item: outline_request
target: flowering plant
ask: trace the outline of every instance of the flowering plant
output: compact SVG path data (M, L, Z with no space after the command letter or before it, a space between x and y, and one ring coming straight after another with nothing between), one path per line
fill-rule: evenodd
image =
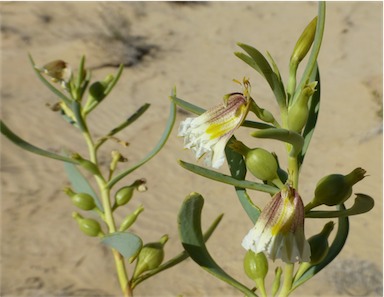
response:
M206 166L218 168L227 160L230 172L230 176L198 165L180 161L181 166L192 172L213 180L233 185L242 206L254 225L244 237L242 244L245 250L244 267L246 275L254 281L254 287L248 287L224 271L210 254L204 242L201 230L201 216L204 200L200 194L194 192L188 195L184 201L179 214L179 231L182 244L193 260L210 273L234 287L247 296L287 296L299 286L314 276L335 259L342 249L347 239L349 227L349 216L365 213L372 209L374 202L370 196L357 193L353 206L347 209L344 204L352 195L354 185L365 177L365 169L357 168L348 174L330 174L321 179L317 184L311 202L301 197L299 188L300 172L316 125L319 112L321 83L317 60L324 31L325 17L325 3L320 1L317 15L307 26L296 43L289 62L289 77L285 87L278 67L269 53L267 58L253 47L242 43L237 43L246 53L236 51L235 55L263 76L269 85L276 99L279 110L279 117L260 107L251 96L251 84L245 77L241 83L243 92L236 92L224 96L224 103L206 111L173 95L174 103L198 116L194 118L188 118L181 123L178 136L184 137L184 147L193 151L197 159L204 157ZM252 137L278 140L285 144L287 165L282 167L280 162L283 158L260 147L250 148L242 141L236 139L234 135L239 127L253 128ZM336 219L336 223L332 221L326 222L321 232L312 236L307 239L305 235L305 221L312 218ZM284 268L278 267L275 271L274 281L270 290L265 289L265 279L268 273L268 258L274 261L279 258L284 264ZM272 199L262 209L256 205L247 190L254 190L270 194ZM300 81L296 74L300 64L311 50ZM259 182L250 181L245 178L248 170ZM336 207L336 210L314 210L317 206ZM248 113L253 113L260 121L247 120ZM329 244L328 239L337 223L333 241ZM281 283L281 277L284 272L284 277Z
M116 189L116 185L131 173L146 163L162 149L172 130L176 114L175 104L171 104L169 117L163 133L158 143L143 159L127 168L119 171L121 164L128 161L123 152L128 143L116 137L117 133L127 128L143 115L150 105L146 102L135 112L101 137L96 139L90 129L88 119L94 109L102 103L110 93L118 81L123 71L123 65L120 66L116 75L108 75L104 80L91 82L91 71L85 68L85 56L81 59L77 74L73 73L68 63L61 60L56 60L48 63L41 67L37 67L30 56L31 62L38 77L60 100L50 108L57 112L69 123L70 127L82 134L88 156L83 156L76 152L63 150L60 154L40 148L26 141L13 132L4 122L0 120L0 130L2 134L19 147L27 151L49 158L64 162L67 175L72 186L63 189L77 210L72 213L75 223L85 235L97 238L111 250L115 263L118 278L123 296L132 296L134 290L140 283L166 269L170 268L188 258L188 254L184 251L163 263L164 257L164 247L169 237L164 234L159 241L144 244L140 236L130 230L144 209L142 205L133 210L129 204L136 192L142 192L147 190L146 179L142 178L131 182ZM108 141L117 142L122 148L111 151L109 167L105 168L100 160L100 148ZM207 231L205 238L208 239L220 220L220 216ZM117 210L125 216L120 221L116 215ZM98 192L93 189L91 179L97 184ZM133 266L131 270L127 269L129 265ZM57 89L57 83L62 87Z

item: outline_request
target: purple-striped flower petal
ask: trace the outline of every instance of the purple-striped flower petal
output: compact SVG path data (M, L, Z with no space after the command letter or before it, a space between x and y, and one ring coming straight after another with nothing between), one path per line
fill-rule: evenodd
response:
M231 137L244 120L248 112L249 106L246 98L241 93L234 93L229 96L225 104L214 107L197 117L193 118L188 118L181 123L179 128L178 135L184 137L184 147L193 150L197 159L205 155L205 165L215 168L219 168L224 163L225 157L224 151L226 144Z
M274 260L279 258L288 263L301 262L310 262L310 248L309 244L305 238L304 231L304 207L301 198L295 189L288 186L274 196L270 202L265 207L261 213L255 225L243 239L242 246L247 250L251 250L256 253L265 252L270 259Z

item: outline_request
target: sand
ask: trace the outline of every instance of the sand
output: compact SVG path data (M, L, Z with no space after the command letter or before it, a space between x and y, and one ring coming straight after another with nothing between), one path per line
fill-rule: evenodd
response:
M2 2L1 10L1 118L20 136L41 147L55 151L64 148L86 154L82 137L45 104L55 104L56 98L37 79L28 60L29 52L39 66L56 59L63 59L76 68L83 53L95 79L102 79L108 74L116 72L119 62L126 65L120 81L109 97L90 117L90 126L95 137L103 135L145 103L150 103L151 107L141 119L118 136L131 144L127 149L119 147L132 165L144 157L158 141L167 120L170 90L176 85L178 96L205 108L216 105L226 93L241 90L231 79L251 78L253 96L261 106L276 112L277 108L268 86L257 73L232 54L239 49L235 42L242 42L271 53L286 80L287 66L292 49L301 31L317 12L316 2L285 3L279 2L200 2L192 3L132 2L70 2L62 3L18 2ZM347 245L334 263L296 291L296 296L381 296L382 290L382 61L382 2L330 2L327 7L326 31L319 59L322 83L322 100L319 121L302 172L300 191L304 201L310 201L317 180L330 173L347 173L357 167L364 167L369 175L354 188L355 192L371 195L375 200L375 208L367 214L351 218L351 229ZM62 163L25 152L1 137L1 171L2 263L1 296L120 296L111 253L96 239L82 236L70 214L76 210L62 190L67 184ZM194 190L204 195L203 226L207 227L218 214L225 213L223 221L208 243L211 254L226 271L247 285L252 286L242 271L243 249L239 243L252 225L240 206L232 187L202 178L186 171L177 164L178 159L195 162L191 152L182 149L182 140L176 136L178 124L188 115L179 112L173 134L159 155L124 180L121 186L141 177L147 178L149 191L135 195L126 213L143 204L146 209L132 229L146 242L155 241L166 233L170 238L166 246L166 260L182 250L178 237L177 213L185 196ZM142 284L136 289L136 296L242 296L237 291L205 272L192 261L188 260ZM249 142L281 153L284 148L280 143L247 138ZM307 220L306 235L318 234L326 220ZM263 205L269 199L267 195L252 192L252 199ZM111 142L103 152L102 160L107 167L110 150L117 146ZM240 129L236 135L246 138L250 130ZM225 165L220 171L229 172Z

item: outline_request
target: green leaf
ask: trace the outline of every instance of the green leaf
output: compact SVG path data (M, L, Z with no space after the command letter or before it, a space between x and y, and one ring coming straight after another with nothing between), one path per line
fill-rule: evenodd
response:
M194 173L205 177L214 180L235 186L241 188L246 188L260 191L272 194L276 194L279 190L277 188L267 185L249 181L243 180L239 180L230 176L214 171L208 169L200 166L189 163L179 160L179 164L184 168Z
M349 217L338 217L338 228L337 233L329 249L327 256L318 264L311 267L298 279L293 283L291 292L296 288L321 271L325 267L334 260L341 251L347 239L349 231ZM342 211L346 210L344 204L336 206L338 210Z
M81 112L81 106L79 102L77 101L72 101L71 108L76 119L76 123L80 130L80 131L85 132L87 131L87 127Z
M142 242L141 238L134 234L129 232L117 232L105 235L101 240L101 242L110 247L116 250L127 259L135 256L139 253L143 243Z
M130 125L137 120L140 116L144 114L146 110L150 107L150 103L145 103L145 104L141 106L138 110L127 119L109 132L106 136L99 139L96 145L95 144L96 149L100 147L109 137L114 135L121 131Z
M247 296L256 296L252 291L226 273L213 259L209 253L205 245L201 229L201 214L204 202L203 197L197 193L191 193L184 201L178 216L179 232L180 238L183 246L193 260L204 269L216 277L236 288Z
M71 104L72 100L65 95L52 85L40 72L36 66L33 60L31 55L29 55L29 58L35 72L39 79L56 95L60 98L69 106L71 106Z
M352 207L346 210L336 211L310 211L304 215L308 218L335 218L348 216L357 215L368 212L369 211L374 207L374 199L371 197L367 195L363 194L356 194L355 202L354 203Z
M286 142L292 145L292 148L290 152L290 156L296 157L302 149L304 142L304 138L299 134L293 131L288 130L281 128L273 128L271 129L267 129L256 131L250 134L254 137L261 138L276 139L285 142Z
M150 271L140 276L132 281L132 289L134 288L140 283L146 279L153 276L162 271L172 267L176 265L189 257L188 253L184 250L179 254L166 262L162 264L157 268ZM205 242L208 240L215 230L222 219L223 215L224 214L221 214L215 219L211 225L204 234L203 238Z
M238 153L233 150L227 145L225 151L228 164L232 177L238 180L244 180L247 172L246 166L242 155ZM244 188L235 187L236 193L240 202L244 209L247 214L254 224L257 220L261 211L256 205L254 205L249 196Z
M109 83L104 92L106 97L107 97L112 90L120 78L122 73L124 69L124 65L122 63L119 67L118 71L116 75L113 80Z
M258 50L251 46L242 43L238 43L238 46L242 48L249 56L249 57L241 53L236 52L235 55L241 59L257 71L266 79L272 90L281 109L286 106L286 97L284 87L278 77L269 64L267 60Z
M173 101L172 103L171 101L170 107L170 111L168 120L164 131L162 135L162 136L157 144L143 159L133 166L124 171L117 176L112 179L107 185L107 186L110 190L113 186L115 184L130 173L137 169L138 168L143 165L156 155L162 148L165 144L168 138L171 133L175 120L176 116L176 106Z
M37 147L27 142L14 133L6 126L4 122L0 120L0 132L12 142L16 145L25 150L42 156L62 161L75 164L78 164L78 162L70 158L47 151Z
M66 163L64 164L67 175L67 176L75 192L81 193L85 193L89 194L93 198L96 205L101 211L103 211L103 207L97 195L94 191L90 184L89 185L88 181L80 171L76 165L70 163Z
M193 113L197 115L199 115L205 112L206 110L190 103L183 100L175 96L171 96L170 98L174 103L182 108L187 111Z
M320 81L320 74L317 66L315 69L315 77L311 78L310 82L317 81L316 91L311 97L309 101L309 110L308 119L303 131L304 142L302 150L298 157L299 168L303 162L313 134L316 126L319 113L320 105L321 88Z

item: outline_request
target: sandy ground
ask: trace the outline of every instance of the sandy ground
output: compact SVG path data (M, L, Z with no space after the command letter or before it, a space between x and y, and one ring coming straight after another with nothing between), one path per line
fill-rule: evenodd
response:
M176 85L180 97L206 108L217 104L224 94L240 90L231 80L249 77L253 86L252 94L262 106L276 112L276 105L266 84L254 71L234 56L239 41L271 53L286 79L289 56L300 32L317 11L316 3L219 2L193 3L130 2L92 3L30 3L1 3L1 118L20 136L42 147L55 151L65 148L85 154L82 138L60 117L44 105L54 103L56 99L37 79L26 56L30 52L39 65L57 59L63 59L75 67L84 53L95 80L117 71L116 64L123 63L127 65L120 81L109 98L90 118L93 135L101 136L147 101L152 105L143 118L118 136L132 144L123 151L132 164L142 158L157 142L167 119L170 89ZM297 290L296 296L382 296L382 118L382 2L333 2L328 4L325 36L319 59L322 81L322 104L317 128L302 171L301 196L308 202L318 179L330 173L347 173L361 165L370 175L355 187L355 191L374 196L376 206L369 214L351 218L351 230L347 245L337 260L314 279ZM71 216L75 208L61 190L66 184L63 164L24 152L2 137L1 156L1 173L2 261L1 296L119 296L111 253L95 239L82 236ZM238 202L232 187L207 180L185 171L177 164L176 159L194 161L191 152L182 150L182 140L176 137L176 128L163 151L156 158L123 181L128 184L138 178L147 177L149 191L136 195L127 213L142 203L146 209L133 229L145 242L158 240L165 232L171 237L166 247L166 260L181 250L176 223L178 210L185 196L192 191L201 192L206 199L203 216L204 228L220 213L225 213L224 220L207 245L212 255L228 273L251 286L242 269L243 248L239 244L251 225ZM188 260L138 286L136 296L241 296L236 291L202 270L192 261ZM311 220L307 223L306 236L319 232L326 221ZM281 143L250 141L279 153L283 151ZM252 198L263 204L269 197L252 192ZM107 165L109 150L116 146L112 143L107 146L103 159ZM248 136L249 130L243 129L238 132L239 137ZM186 115L179 112L176 126ZM226 165L221 171L228 172Z

